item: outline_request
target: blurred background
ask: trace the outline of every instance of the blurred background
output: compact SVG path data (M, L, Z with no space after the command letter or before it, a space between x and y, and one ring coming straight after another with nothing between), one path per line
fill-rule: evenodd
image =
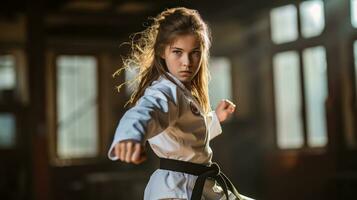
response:
M149 149L149 160L140 166L108 161L106 154L118 122L125 111L124 105L132 91L126 87L119 94L116 88L121 82L132 79L133 72L127 72L114 78L113 73L121 66L122 58L128 51L128 45L120 45L128 40L131 34L142 30L151 22L147 17L154 16L166 8L181 6L197 9L211 27L213 39L210 64L211 75L210 92L213 109L220 98L232 99L237 105L237 110L232 118L223 124L223 134L210 142L214 152L214 158L243 194L261 200L339 199L357 199L357 0L312 0L308 1L280 0L224 0L216 1L194 0L158 0L154 1L136 0L14 0L1 2L0 15L0 200L100 200L137 200L142 199L144 189L150 175L158 166L158 160Z

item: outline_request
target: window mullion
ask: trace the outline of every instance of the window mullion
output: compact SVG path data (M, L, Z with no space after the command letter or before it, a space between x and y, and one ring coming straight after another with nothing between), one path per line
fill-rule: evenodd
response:
M301 112L302 116L303 130L303 148L308 148L308 143L307 126L307 122L306 99L306 93L304 81L305 81L304 72L304 67L302 49L299 49L298 52L299 56L299 60L300 66L299 65L300 73L300 81L301 87L300 85L301 91L301 107L302 111Z

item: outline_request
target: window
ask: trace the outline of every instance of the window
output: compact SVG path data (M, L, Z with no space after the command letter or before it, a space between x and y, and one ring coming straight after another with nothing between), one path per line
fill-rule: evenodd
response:
M0 149L3 148L9 148L14 146L15 144L15 116L9 113L0 113Z
M297 17L297 10L295 6L293 5L288 5L282 7L276 8L272 10L270 15L271 23L271 33L272 39L274 43L279 44L296 40L298 38Z
M302 57L303 74L300 73L299 53L293 51L277 53L274 57L273 62L274 86L277 129L277 142L279 147L283 149L290 148L298 148L303 146L304 138L304 131L303 114L302 112L303 108L301 100L302 99L301 76L305 78L303 83L305 96L306 121L307 137L307 146L312 147L322 147L326 145L327 141L325 103L327 96L327 79L326 62L325 49L322 47L314 47L303 50Z
M317 37L321 37L325 26L324 5L323 0L311 0L272 9L270 13L271 21L271 39L276 49L272 59L273 61L274 91L275 101L277 146L282 149L293 149L305 147L313 148L326 146L327 142L327 128L325 103L328 96L326 52L323 46L311 46L311 43L318 43ZM299 42L305 40L302 44Z
M322 0L312 0L300 3L299 10L300 15L301 31L298 30L298 19L297 15L298 11L296 5L288 5L272 9L270 13L271 31L271 37L272 41L276 44L280 44L290 42L297 40L299 36L299 31L303 37L308 38L317 36L321 34L325 26L324 5Z
M16 67L15 56L12 54L2 54L0 57L0 103L1 101L0 108L1 112L0 113L0 149L9 149L15 147L16 139L16 122L15 109L19 107L16 103L12 103L14 99L14 95L13 95L16 90L17 81L16 72Z
M305 49L303 52L304 82L305 89L306 115L308 145L311 147L321 147L327 144L326 123L325 103L327 96L327 75L325 50L322 46Z
M217 58L212 58L210 59L209 68L211 76L211 80L209 84L209 90L210 102L213 109L216 107L221 99L231 99L232 95L231 90L232 92L231 83L232 85L231 78L231 64L228 58L220 57L215 57Z
M324 19L324 15L323 2L320 0L315 0L313 1L308 1L302 2L300 5L301 19L301 28L302 36L306 38L312 37L315 36L320 35L324 28L325 23Z
M351 0L351 22L353 27L357 28L357 0Z
M15 59L13 55L0 55L0 90L11 90L15 88L16 84L16 74L15 63Z
M299 56L298 56L297 52L292 51L290 52L284 52L276 54L273 59L274 86L275 96L275 102L277 126L277 143L280 148L297 148L303 146L303 133L302 110L300 80Z
M98 96L97 87L97 61L95 57L91 56L67 56L63 55L58 57L56 61L57 77L57 154L59 158L73 158L92 157L97 155L98 151L98 104L97 100Z

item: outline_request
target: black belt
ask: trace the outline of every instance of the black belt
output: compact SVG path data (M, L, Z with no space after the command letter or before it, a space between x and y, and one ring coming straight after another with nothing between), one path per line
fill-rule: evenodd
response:
M191 200L201 200L201 198L206 178L210 177L217 181L217 182L222 188L226 196L227 200L229 199L228 190L229 190L239 199L241 199L239 194L237 190L229 179L221 172L219 167L217 163L213 163L209 166L188 162L170 159L160 158L160 169L175 171L194 175L198 177L194 186L192 193Z

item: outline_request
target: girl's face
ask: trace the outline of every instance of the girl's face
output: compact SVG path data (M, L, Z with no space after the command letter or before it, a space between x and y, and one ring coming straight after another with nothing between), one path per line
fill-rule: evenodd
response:
M166 46L164 51L164 55L162 55L163 60L164 59L169 72L175 77L181 81L186 87L190 87L191 82L197 73L199 69L200 57L201 57L200 44L195 35L191 34L181 35L176 37L172 44Z

